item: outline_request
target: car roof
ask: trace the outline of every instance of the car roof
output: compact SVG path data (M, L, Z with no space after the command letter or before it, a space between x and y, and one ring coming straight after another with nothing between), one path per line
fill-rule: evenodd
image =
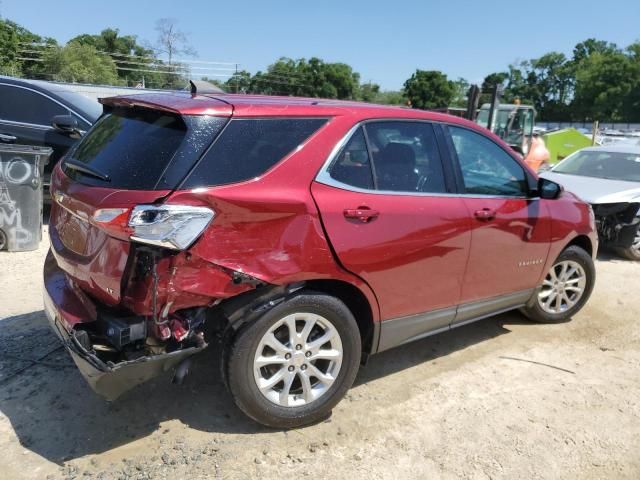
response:
M447 114L410 108L343 100L246 94L214 94L192 95L186 92L166 92L102 98L100 102L107 105L145 106L187 115L217 115L243 117L278 116L307 116L311 117L326 116L347 116L356 117L363 120L381 118L419 119L459 124L476 130L481 129L478 125L465 119Z

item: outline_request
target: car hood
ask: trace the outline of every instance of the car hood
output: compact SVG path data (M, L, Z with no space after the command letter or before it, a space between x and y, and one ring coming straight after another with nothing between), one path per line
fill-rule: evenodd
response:
M640 182L624 181L605 179L575 175L554 173L553 171L548 171L540 174L540 177L545 178L560 184L567 190L577 195L583 200L592 204L634 202L640 202Z

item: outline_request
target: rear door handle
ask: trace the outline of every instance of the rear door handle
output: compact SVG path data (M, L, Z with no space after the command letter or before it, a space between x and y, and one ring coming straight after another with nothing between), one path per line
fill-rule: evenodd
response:
M7 143L12 143L16 141L17 139L17 137L12 135L4 134L0 133L0 141Z
M378 217L380 213L376 210L373 210L368 207L362 206L355 209L345 209L343 213L344 213L345 218L358 220L363 223L367 223L374 219Z
M492 209L488 208L484 208L476 211L475 210L474 215L478 220L487 221L494 219L496 215L496 211Z

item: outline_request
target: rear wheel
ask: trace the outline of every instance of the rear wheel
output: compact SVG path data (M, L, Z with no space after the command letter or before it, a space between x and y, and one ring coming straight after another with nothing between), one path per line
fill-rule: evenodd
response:
M257 422L271 427L292 428L315 422L326 417L351 386L356 376L361 354L361 342L358 327L350 310L339 299L320 293L307 291L299 293L270 310L255 322L240 331L235 340L228 358L228 378L229 388L238 407Z
M638 225L632 244L626 248L622 248L618 250L621 255L631 260L640 261L640 225Z
M595 268L591 256L581 248L576 246L570 246L561 253L547 274L540 289L531 305L522 310L530 319L543 323L559 323L568 320L582 308L591 295L595 280Z

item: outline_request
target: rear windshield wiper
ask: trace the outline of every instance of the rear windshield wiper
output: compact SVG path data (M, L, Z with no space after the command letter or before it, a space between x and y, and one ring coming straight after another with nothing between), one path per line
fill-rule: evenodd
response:
M64 165L71 169L75 170L94 177L107 182L110 182L111 180L109 176L87 165L87 164L70 159L64 161L63 167Z

